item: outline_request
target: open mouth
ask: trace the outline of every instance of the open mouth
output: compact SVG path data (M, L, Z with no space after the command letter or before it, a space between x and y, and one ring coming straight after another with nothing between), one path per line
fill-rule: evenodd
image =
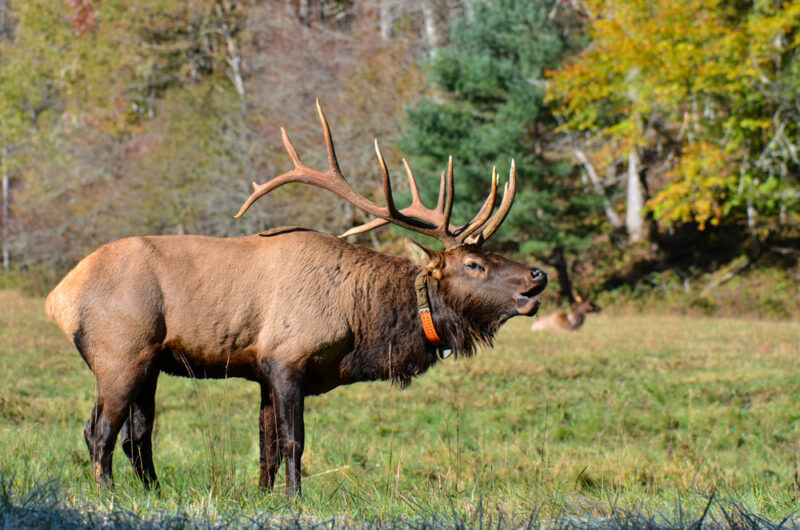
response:
M537 285L527 290L516 295L517 310L520 315L529 316L535 315L540 307L541 301L535 297L544 290L545 285Z
M536 314L538 310L541 303L539 299L529 297L522 295L517 295L517 310L519 315L528 316L532 316Z
M530 317L536 314L542 302L537 298L533 298L543 290L539 287L535 287L516 296L517 302L517 310L520 315L528 316Z

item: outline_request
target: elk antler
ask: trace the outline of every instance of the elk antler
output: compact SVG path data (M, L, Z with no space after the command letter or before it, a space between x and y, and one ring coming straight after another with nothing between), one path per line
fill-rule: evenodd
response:
M310 169L302 163L284 128L281 128L283 143L294 164L294 169L276 177L264 184L253 183L254 191L234 217L239 218L259 198L282 185L292 182L300 182L313 185L333 192L363 211L379 218L349 230L338 237L344 237L368 231L388 223L436 238L448 247L463 243L479 245L493 234L505 218L513 202L516 188L515 169L513 160L509 180L505 186L503 199L498 210L492 215L496 202L498 179L495 168L492 174L492 188L489 196L474 219L464 225L456 227L449 223L454 199L453 160L451 156L448 162L447 170L442 172L439 196L436 207L432 209L425 207L420 198L414 175L407 162L403 160L412 196L412 205L398 211L393 199L389 172L376 139L375 148L381 170L386 207L376 204L357 192L346 180L339 167L329 127L318 100L316 104L324 135L329 165L329 171L321 172Z

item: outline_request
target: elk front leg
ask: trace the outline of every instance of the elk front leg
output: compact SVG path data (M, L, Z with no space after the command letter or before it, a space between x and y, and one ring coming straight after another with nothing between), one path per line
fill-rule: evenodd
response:
M281 456L278 442L279 436L278 430L277 411L273 404L269 385L261 384L261 405L259 421L260 463L260 479L259 486L262 491L273 491L275 477L281 461Z
M277 412L280 453L286 462L286 477L287 495L292 496L301 494L301 459L304 446L304 430L303 415L304 399L300 375L288 369L274 371L271 375L273 405Z

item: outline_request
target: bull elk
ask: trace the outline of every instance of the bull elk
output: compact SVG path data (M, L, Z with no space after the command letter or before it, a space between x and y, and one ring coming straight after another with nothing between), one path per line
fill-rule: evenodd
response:
M459 227L449 223L454 200L452 156L442 175L438 203L433 210L422 204L412 171L404 160L412 197L411 205L401 210L395 206L387 166L375 142L386 205L380 207L350 186L339 168L329 127L317 102L330 168L323 173L304 166L283 128L281 137L295 168L255 188L235 217L240 217L259 198L285 183L301 182L329 190L376 219L336 237L300 228L277 228L246 237L218 238L185 235L134 237L107 244L85 258L49 293L45 310L70 339L96 377L97 400L84 431L95 479L100 486L112 486L112 451L121 430L122 447L146 488L159 487L152 459L151 437L155 414L154 399L159 373L198 378L240 377L260 384L260 488L272 490L281 459L285 459L287 491L300 493L300 469L304 443L303 398L359 381L391 380L404 386L437 362L444 347L458 356L471 356L479 344L491 345L497 329L512 316L536 314L547 279L545 272L481 250L481 244L498 229L512 206L516 184L514 164L497 211L498 175L493 171L490 194L474 219ZM447 249L438 252L407 240L410 259L388 255L345 242L342 238L389 223L438 239Z
M535 331L547 330L552 331L576 331L584 324L587 313L599 312L601 308L590 301L586 300L576 293L573 296L575 300L569 312L562 311L550 314L537 320L532 324L531 329Z

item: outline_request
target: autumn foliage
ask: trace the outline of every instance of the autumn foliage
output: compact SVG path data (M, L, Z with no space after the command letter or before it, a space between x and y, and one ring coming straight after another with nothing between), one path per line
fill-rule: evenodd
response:
M618 153L636 150L644 160L650 192L648 207L653 217L667 225L694 223L700 228L727 223L743 224L762 237L797 224L800 214L800 164L796 151L800 110L797 79L800 3L758 1L752 4L693 0L631 0L623 2L584 1L586 22L592 42L583 52L549 75L553 83L551 94L565 120L561 130L589 138L597 145L594 153L602 167Z
M95 0L67 0L67 5L70 11L67 15L67 19L78 36L81 36L95 28L97 24L97 20L94 11L99 1Z
M277 2L218 0L10 0L0 3L0 164L8 186L8 213L4 218L2 245L13 266L64 268L106 241L141 233L199 233L221 236L251 233L268 226L293 223L336 233L366 220L360 213L319 193L292 186L269 198L246 219L231 220L252 182L283 172L287 166L277 130L288 124L310 164L323 161L312 102L320 97L331 120L345 174L363 194L379 199L372 139L378 137L389 161L406 156L418 170L422 189L434 189L447 154L455 155L460 204L476 206L486 194L492 165L516 159L520 181L519 207L496 242L507 251L551 262L562 273L577 273L599 285L644 262L663 269L676 266L672 249L707 258L711 270L743 252L752 258L776 251L796 262L800 223L800 3L790 1L646 0L559 2L524 0L434 2L313 0ZM384 229L357 240L373 246L392 242L398 234ZM704 245L718 233L731 252L719 258Z

